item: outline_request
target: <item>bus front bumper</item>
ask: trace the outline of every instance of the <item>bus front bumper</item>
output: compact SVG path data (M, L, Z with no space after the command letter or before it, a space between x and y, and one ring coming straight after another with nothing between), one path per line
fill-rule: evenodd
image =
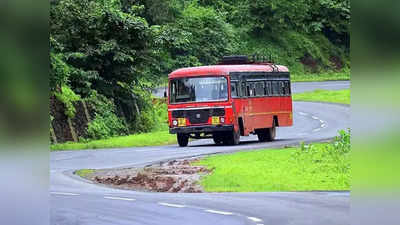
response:
M169 131L171 134L182 133L190 134L191 133L210 133L217 132L232 131L233 129L233 125L206 125L204 126L198 126L182 127L178 127L170 128Z

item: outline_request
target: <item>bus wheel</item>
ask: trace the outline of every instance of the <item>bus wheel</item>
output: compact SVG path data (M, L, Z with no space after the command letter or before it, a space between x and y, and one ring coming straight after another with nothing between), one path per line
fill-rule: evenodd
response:
M215 144L217 145L221 145L223 143L224 137L220 134L213 134L213 139Z
M257 134L258 138L260 142L273 141L275 139L276 133L276 127L274 126L275 127L263 129L258 131Z
M229 133L224 139L223 143L226 145L238 145L240 142L240 133L238 132L233 131Z
M180 147L186 147L188 144L189 136L186 134L178 133L177 136L177 140Z

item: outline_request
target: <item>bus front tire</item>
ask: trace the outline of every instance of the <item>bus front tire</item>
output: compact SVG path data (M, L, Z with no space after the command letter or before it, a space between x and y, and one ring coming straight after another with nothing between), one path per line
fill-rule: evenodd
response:
M213 140L216 145L220 145L222 144L224 139L223 135L219 134L213 134Z
M275 127L263 129L258 131L257 134L258 138L260 142L273 141L275 139L276 135L276 127L274 126Z
M240 142L240 133L235 131L231 131L233 132L229 132L226 136L223 141L224 145L238 145Z
M187 134L178 133L177 136L177 141L180 147L186 147L188 145L189 137Z

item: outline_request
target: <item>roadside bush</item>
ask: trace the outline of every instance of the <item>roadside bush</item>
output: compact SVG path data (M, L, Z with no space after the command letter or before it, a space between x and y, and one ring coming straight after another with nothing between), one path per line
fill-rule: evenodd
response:
M95 119L91 121L88 125L87 134L90 139L102 139L111 137L115 136L126 135L129 133L126 125L123 120L116 115L115 111L115 107L114 103L105 97L101 95L94 91L93 91L89 98L89 102L94 105L95 113Z
M154 99L153 102L152 107L146 107L145 110L140 113L135 123L133 128L134 129L140 133L145 132L157 131L166 130L168 129L167 124L168 117L167 110L167 104L158 99Z
M156 127L155 125L154 130L158 131L161 130L168 130L168 126L167 124L168 120L167 105L166 103L160 100L157 100L154 105L154 116L156 123Z
M73 104L74 101L77 101L81 99L81 98L79 95L75 94L73 90L67 86L65 85L63 85L60 92L55 92L55 94L56 98L64 104L65 108L66 108L64 113L70 118L73 118L75 115L76 110Z
M111 113L99 114L96 113L96 115L95 119L88 124L87 135L88 133L89 138L94 139L103 139L115 136L126 135L127 131L126 127L121 119L117 117L114 113L110 112Z

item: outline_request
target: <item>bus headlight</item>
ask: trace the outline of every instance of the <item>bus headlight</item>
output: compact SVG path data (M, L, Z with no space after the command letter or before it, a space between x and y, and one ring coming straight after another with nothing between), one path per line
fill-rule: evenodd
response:
M224 117L221 117L220 120L221 123L225 123L225 121Z
M177 126L178 125L178 121L177 120L173 120L172 124L174 125L172 126Z

